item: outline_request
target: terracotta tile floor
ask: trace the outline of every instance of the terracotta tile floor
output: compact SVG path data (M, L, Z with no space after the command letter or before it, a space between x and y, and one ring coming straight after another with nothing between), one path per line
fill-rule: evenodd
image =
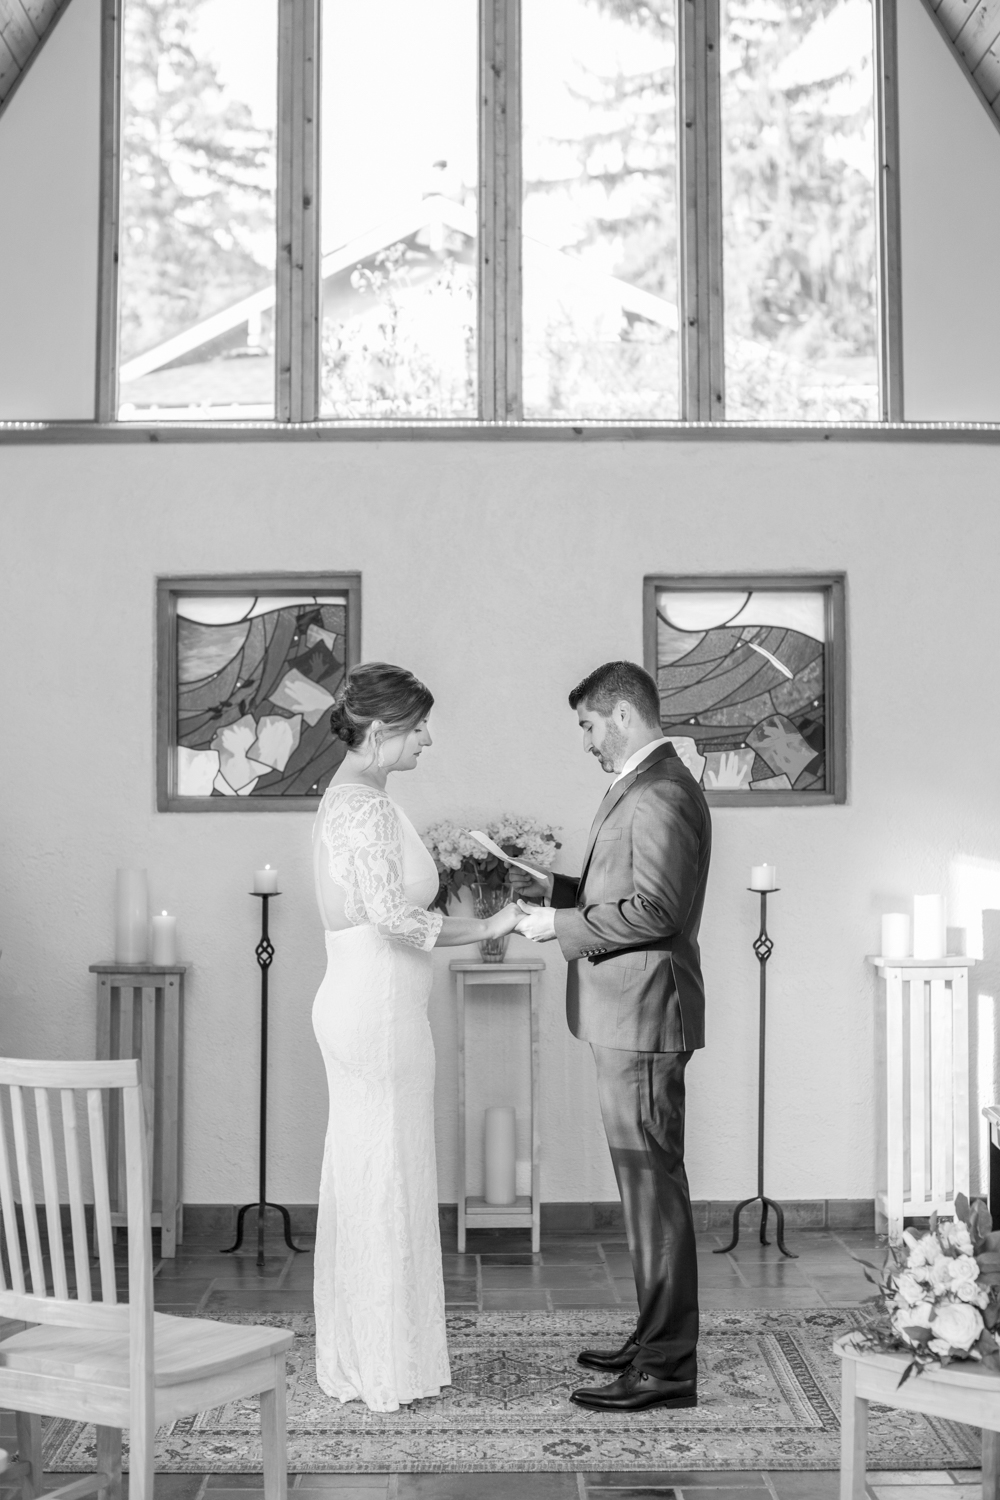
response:
M488 1500L687 1500L746 1500L837 1500L839 1477L834 1472L494 1474L378 1474L290 1476L290 1488L307 1492L305 1500ZM625 1242L615 1237L548 1235L538 1256L528 1253L527 1236L518 1232L482 1231L470 1236L465 1255L446 1243L442 1254L447 1300L449 1307L556 1309L589 1306L621 1307L624 1333L634 1297ZM873 1235L798 1230L787 1238L798 1260L783 1260L774 1246L763 1248L751 1234L729 1255L713 1254L726 1240L715 1233L698 1236L702 1307L842 1306L863 1300L871 1290L851 1252L869 1255L877 1250ZM290 1254L279 1242L269 1241L266 1265L258 1271L254 1252L224 1257L213 1244L185 1244L176 1259L156 1263L157 1308L192 1313L227 1307L298 1311L311 1307L312 1254ZM979 1500L979 1474L965 1471L871 1473L868 1479L869 1500ZM156 1500L258 1500L262 1481L258 1475L159 1475L156 1482ZM0 1413L0 1446L14 1447L12 1417ZM50 1477L52 1486L69 1476ZM0 1489L0 1500L14 1493Z

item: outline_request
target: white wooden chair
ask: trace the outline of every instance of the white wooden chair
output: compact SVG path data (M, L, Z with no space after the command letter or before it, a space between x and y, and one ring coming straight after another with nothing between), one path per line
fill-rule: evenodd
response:
M287 1488L285 1432L285 1353L294 1336L286 1330L235 1325L154 1314L150 1225L151 1197L145 1123L138 1061L54 1062L0 1059L0 1205L5 1253L0 1282L0 1317L36 1325L0 1341L0 1405L16 1411L20 1461L10 1464L3 1480L20 1477L24 1500L42 1493L41 1414L96 1424L98 1472L46 1492L62 1500L99 1492L105 1500L121 1500L121 1429L130 1433L130 1500L153 1500L153 1443L156 1426L242 1398L260 1394L265 1497L285 1500ZM126 1159L129 1303L117 1302L106 1149L106 1112L122 1109ZM84 1199L92 1200L101 1297L94 1298ZM64 1255L60 1201L60 1179L68 1190L74 1289ZM33 1175L41 1170L51 1290L47 1286ZM54 1130L50 1091L56 1091L62 1131ZM18 1230L18 1202L21 1206L26 1263ZM84 1192L89 1168L93 1195Z
M1000 1500L1000 1377L976 1362L956 1362L945 1368L931 1368L899 1385L899 1380L910 1358L903 1352L857 1350L848 1336L833 1345L842 1362L842 1394L840 1500L865 1500L868 1415L870 1402L911 1410L982 1428L982 1500Z

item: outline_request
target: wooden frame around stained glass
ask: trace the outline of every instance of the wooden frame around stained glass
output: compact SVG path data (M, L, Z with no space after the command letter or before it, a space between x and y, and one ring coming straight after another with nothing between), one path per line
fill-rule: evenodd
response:
M329 734L328 715L343 676L360 658L361 581L358 573L283 573L159 578L157 589L157 807L162 812L241 812L315 809L344 751Z
M660 690L662 733L672 739L713 806L813 806L847 802L846 729L846 579L844 573L754 575L650 575L644 579L644 659Z

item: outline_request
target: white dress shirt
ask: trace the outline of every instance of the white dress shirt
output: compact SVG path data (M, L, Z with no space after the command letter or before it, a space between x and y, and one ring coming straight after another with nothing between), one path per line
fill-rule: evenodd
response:
M666 737L661 736L650 741L629 757L618 774L611 783L608 790L638 767L657 747L670 742ZM545 940L555 936L555 909L547 907L536 916L537 928L535 934L536 940Z
M650 741L627 759L622 768L610 785L613 786L641 764L653 750L662 745L671 743L666 737L661 736Z

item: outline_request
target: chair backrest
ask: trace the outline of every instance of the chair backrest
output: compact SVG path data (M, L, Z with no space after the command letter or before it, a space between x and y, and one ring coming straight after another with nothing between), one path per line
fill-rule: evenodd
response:
M150 1178L138 1060L70 1062L0 1058L0 1213L3 1254L0 1258L0 1317L109 1331L129 1329L132 1360L149 1370L152 1356L152 1260L150 1238ZM108 1175L107 1120L120 1107L123 1122L128 1235L129 1303L118 1304ZM92 1204L93 1228L100 1271L100 1297L95 1297L91 1284L91 1257L85 1204ZM74 1288L70 1284L64 1247L61 1202L63 1184L67 1191ZM40 1179L44 1207L46 1256L40 1231L36 1182Z

